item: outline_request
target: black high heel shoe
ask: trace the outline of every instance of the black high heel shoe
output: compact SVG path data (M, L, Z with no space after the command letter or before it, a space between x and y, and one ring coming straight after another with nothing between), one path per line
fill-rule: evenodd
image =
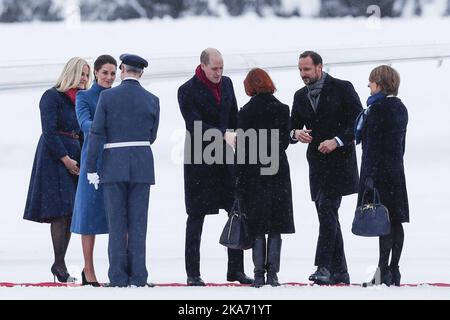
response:
M101 287L101 285L96 281L92 282L88 282L85 275L84 269L83 269L81 274L82 276L82 286L90 285L94 287Z
M52 265L51 270L52 273L54 277L54 283L56 283L56 277L60 283L75 283L77 279L71 276L70 275L69 273L64 270L62 270L55 265Z
M382 268L378 267L373 278L370 282L366 282L361 285L364 287L372 287L372 286L384 284L389 287L392 283L393 281L391 272L389 268Z
M392 275L392 281L395 286L400 286L401 274L399 270L399 266L390 266L390 270Z

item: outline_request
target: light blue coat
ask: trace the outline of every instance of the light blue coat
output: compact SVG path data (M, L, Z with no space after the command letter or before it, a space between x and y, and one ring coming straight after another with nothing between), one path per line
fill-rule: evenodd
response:
M100 185L98 190L95 190L93 185L88 184L86 166L87 152L89 140L89 133L96 110L100 93L106 89L95 83L89 90L78 91L76 99L76 113L79 124L84 134L84 142L81 153L81 157L80 172L71 227L71 232L84 235L91 235L108 233L108 228L106 215L104 205L102 185ZM98 157L97 165L98 171L101 167L102 161L102 156ZM103 149L103 143L98 149L97 153L102 155Z

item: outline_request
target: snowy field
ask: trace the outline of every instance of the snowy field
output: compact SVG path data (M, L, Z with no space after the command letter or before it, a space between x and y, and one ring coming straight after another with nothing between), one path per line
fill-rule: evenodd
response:
M383 20L377 27L363 19L322 20L274 19L260 20L251 16L246 18L218 20L199 18L176 21L167 19L149 22L145 21L83 24L79 29L68 28L65 24L48 24L0 25L1 42L10 46L0 54L0 66L31 61L64 61L73 56L94 57L104 53L118 55L125 52L137 53L149 58L150 66L147 72L152 72L152 57L197 56L203 48L211 46L219 48L225 56L225 75L227 55L248 52L264 53L321 49L370 47L392 45L450 44L450 19ZM448 91L449 58L439 68L436 61L397 63L393 65L401 74L402 82L399 95L409 110L409 120L405 164L410 206L411 224L405 224L405 246L400 264L403 283L450 283L450 210L448 205L450 173L450 127L448 123L450 100ZM52 252L49 225L32 223L22 219L35 148L41 132L38 104L43 89L0 91L1 124L0 132L0 282L43 282L54 281L50 271ZM177 78L168 80L160 79L145 84L146 88L161 98L161 117L158 138L153 147L156 165L157 184L151 190L149 216L147 258L150 281L156 283L185 283L184 256L184 233L186 216L184 207L183 170L180 159L184 138L184 123L179 111L176 96L177 88L188 79ZM159 287L151 289L39 288L0 288L0 299L294 299L450 299L450 289L426 286L394 288L383 287L366 289L355 287L299 287L284 286L277 288L238 288L222 287L188 288ZM307 278L315 269L313 264L318 230L317 214L309 196L308 170L304 145L295 145L288 149L293 190L296 233L283 238L281 270L279 276L281 282L308 282ZM378 239L355 237L350 230L357 196L344 197L340 211L346 253L352 284L370 280L378 260ZM226 249L218 244L218 237L226 219L225 211L217 216L206 217L203 232L201 254L201 277L207 282L224 283L226 274ZM291 69L270 72L278 90L276 97L291 106L294 92L303 86L297 70L295 57ZM363 103L369 94L366 81L374 64L331 68L330 75L352 81ZM66 261L70 272L79 278L83 263L80 236L74 235L68 250ZM107 236L99 236L96 243L95 264L99 281L107 283ZM243 88L244 73L232 74L239 107L248 101ZM251 251L245 253L246 273L252 275ZM9 77L6 71L1 77Z

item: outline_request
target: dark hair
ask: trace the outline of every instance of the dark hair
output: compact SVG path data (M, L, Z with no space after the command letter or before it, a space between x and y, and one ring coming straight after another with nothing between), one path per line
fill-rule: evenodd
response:
M315 65L323 64L323 61L321 56L317 53L313 51L306 51L302 53L301 52L299 59L310 57Z
M389 66L385 65L381 65L372 70L369 77L369 81L378 84L381 88L381 92L387 95L391 95L397 96L400 83L400 76L398 72L393 68Z
M108 64L112 64L116 66L117 68L117 62L114 57L113 57L109 55L101 55L95 60L94 65L94 69L95 71L99 71L103 65Z
M247 75L244 81L244 86L246 94L250 96L253 96L260 93L269 93L273 94L275 92L276 88L273 82L268 74L265 70L258 68L253 68Z
M109 55L101 55L95 60L94 65L94 70L98 72L104 64L111 64L116 66L117 68L117 62L114 57L113 57ZM95 76L95 72L94 74L95 80L97 80Z

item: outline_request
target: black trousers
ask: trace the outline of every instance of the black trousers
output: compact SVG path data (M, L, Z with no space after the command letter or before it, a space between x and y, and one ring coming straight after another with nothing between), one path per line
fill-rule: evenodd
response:
M189 215L187 220L186 227L185 256L185 264L187 276L192 277L200 276L200 250L201 236L205 215ZM228 249L228 273L244 272L243 255L243 250L238 250Z
M347 272L347 267L344 249L343 239L339 220L338 211L342 200L342 196L334 196L319 192L315 202L316 207L320 224L318 241L316 250L315 265L319 267L326 267L331 273L340 273Z

